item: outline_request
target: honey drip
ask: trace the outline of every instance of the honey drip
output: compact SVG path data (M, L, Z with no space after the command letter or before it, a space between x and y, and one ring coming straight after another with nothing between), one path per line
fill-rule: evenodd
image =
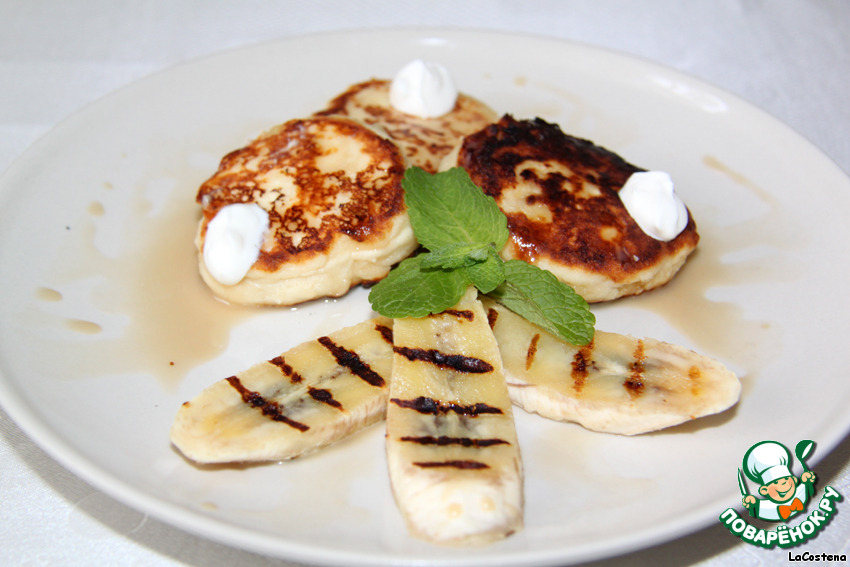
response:
M714 172L719 173L756 197L766 206L763 214L724 227L696 217L701 238L698 248L677 275L663 287L637 296L615 301L615 305L649 311L664 318L672 326L691 340L701 352L739 366L745 373L759 367L780 348L779 331L770 320L757 320L746 316L745 305L713 297L714 291L730 287L756 285L790 280L798 276L796 268L783 258L782 252L792 249L797 232L793 228L793 219L785 217L770 193L743 175L734 171L712 156L705 156L703 164ZM747 251L762 250L754 257L747 256Z
M50 283L36 288L33 294L35 302L23 312L24 322L49 331L44 338L53 359L64 359L62 377L70 378L100 375L145 373L154 375L162 385L172 388L194 367L213 358L226 348L232 328L241 321L263 310L229 305L215 299L198 275L196 251L193 242L199 214L190 193L172 196L155 216L149 204L140 198L137 204L137 214L127 226L125 247L118 255L107 255L96 246L99 223L110 213L99 201L90 204L83 218L69 224L66 238L58 252ZM86 298L72 297L64 288L80 289L81 282L91 282Z

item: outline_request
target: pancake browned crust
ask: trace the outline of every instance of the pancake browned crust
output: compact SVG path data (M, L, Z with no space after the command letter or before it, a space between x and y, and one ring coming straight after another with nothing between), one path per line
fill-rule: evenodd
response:
M464 135L478 131L498 118L497 114L486 105L464 94L459 94L454 109L445 115L435 118L422 118L406 114L393 108L389 96L391 82L387 80L373 79L352 86L332 100L326 109L319 111L316 115L344 115L367 124L380 127L401 147L410 164L417 166L431 173L436 172L442 159L452 150Z
M407 163L396 145L367 126L342 117L314 117L286 122L223 158L217 172L199 188L196 200L204 207L196 241L199 251L203 251L206 227L220 208L233 203L255 203L268 212L270 227L257 260L243 280L232 286L222 285L209 275L200 253L200 271L205 281L218 297L234 303L261 305L290 305L318 297L342 295L357 283L377 280L385 276L393 265L410 254L417 247L404 205L401 183Z
M522 259L554 273L559 279L571 285L589 302L597 302L640 293L664 284L674 276L697 245L699 238L692 216L683 232L669 243L654 239L643 232L629 214L617 194L632 173L643 170L615 154L586 140L567 135L557 126L541 119L517 120L507 114L496 123L466 137L454 154L447 157L442 169L455 165L465 167L474 182L495 199L507 217L511 238L502 252L503 257Z

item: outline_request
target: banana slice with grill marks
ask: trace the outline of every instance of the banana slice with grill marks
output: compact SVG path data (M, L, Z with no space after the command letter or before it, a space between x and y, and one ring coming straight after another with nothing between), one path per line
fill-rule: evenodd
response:
M642 339L598 331L589 345L579 347L561 341L491 300L482 298L502 356L510 396L515 405L550 419L577 423L590 430L627 435L646 433L726 410L739 400L741 385L737 376L717 361L682 347L651 339Z
M179 409L171 430L171 442L188 458L201 464L287 460L317 450L384 418L392 360L392 319L378 317L299 345L277 357L213 384Z
M434 543L462 545L480 544L503 538L521 528L523 521L522 467L510 400L505 382L498 348L474 289L470 289L457 306L443 313L419 319L397 319L394 324L394 359L387 416L386 448L391 483L397 504L412 534Z

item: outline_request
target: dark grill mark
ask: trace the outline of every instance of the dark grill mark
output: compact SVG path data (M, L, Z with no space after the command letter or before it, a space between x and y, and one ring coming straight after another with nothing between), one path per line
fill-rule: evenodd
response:
M385 325L376 324L375 328L379 333L382 337L385 342L391 345L393 344L393 330Z
M631 373L624 383L624 386L633 398L639 397L643 392L645 386L643 374L645 370L644 365L645 358L644 345L643 340L638 340L637 345L633 354L633 361L630 365Z
M488 323L491 329L494 329L499 315L498 311L496 309L490 308L487 313Z
M490 468L488 465L479 461L469 460L449 460L447 461L414 462L413 464L423 468L454 468L466 470L477 470Z
M302 381L303 377L297 372L284 360L283 356L279 356L267 361L271 364L279 368L283 374L289 378L291 383L297 383Z
M510 444L509 442L499 438L477 439L473 439L466 437L459 437L441 436L437 437L431 436L425 436L417 437L407 436L401 438L401 441L417 443L421 445L432 445L439 446L458 445L469 448L481 448L503 444Z
M702 375L700 368L696 366L690 366L688 373L688 377L691 382L691 394L695 397L700 396L700 383Z
M333 398L331 390L308 387L308 394L315 400L341 410L343 409L342 404Z
M465 319L469 321L474 321L474 313L470 310L458 310L448 309L439 314L435 314L436 317L442 314L449 315L459 318Z
M573 388L577 393L581 391L589 374L589 367L592 363L591 358L594 346L593 340L589 344L582 347L575 353L571 364L572 368L571 372L571 376L573 380Z
M310 427L292 419L283 414L283 407L276 402L265 399L260 393L247 389L236 376L232 376L226 379L234 389L240 393L243 401L251 406L260 410L262 414L275 421L281 422L302 432L307 431Z
M420 361L430 363L443 368L449 368L458 372L471 373L486 373L491 372L495 369L491 364L481 359L453 354L446 354L434 349L423 349L397 346L392 350L412 361Z
M537 349L537 345L540 338L540 334L535 334L532 338L529 344L526 355L526 361L525 366L526 370L530 369L534 361L536 355Z
M390 401L401 408L408 409L412 409L420 413L425 414L438 415L453 412L459 415L471 416L475 416L483 414L501 414L504 412L499 408L491 406L484 403L479 403L467 405L456 404L451 402L445 403L424 396L420 396L411 400L404 400L393 397Z
M357 353L348 350L336 344L328 337L319 337L318 342L328 349L335 358L339 365L347 368L353 373L371 385L377 387L383 387L386 381L378 374L371 369L368 364L362 361Z

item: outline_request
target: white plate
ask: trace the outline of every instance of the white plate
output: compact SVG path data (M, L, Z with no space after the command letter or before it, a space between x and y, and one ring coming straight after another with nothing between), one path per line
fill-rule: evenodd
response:
M549 39L453 30L390 30L328 34L272 42L216 55L153 75L78 112L34 145L0 180L0 265L4 274L0 302L0 398L7 411L33 439L71 470L116 498L164 520L217 541L292 560L344 565L412 564L421 560L444 565L544 565L609 556L675 538L712 522L740 497L734 475L748 446L769 438L791 445L804 438L818 442L815 460L823 457L848 431L850 327L842 261L850 234L844 221L850 202L848 180L828 159L784 125L727 93L669 69L618 54ZM671 285L645 296L594 307L600 328L678 342L719 358L742 375L742 403L729 412L659 433L633 438L602 435L520 413L518 425L526 470L526 529L503 542L477 550L442 549L408 538L388 487L380 425L307 459L279 465L201 469L189 465L168 444L168 429L178 406L205 386L305 340L366 318L371 313L362 289L336 301L319 301L293 309L257 310L231 308L212 300L196 275L192 238L198 213L193 194L223 156L271 125L315 111L350 84L375 76L388 77L415 56L445 63L462 90L520 118L539 116L612 149L640 166L671 172L701 231L701 248Z

